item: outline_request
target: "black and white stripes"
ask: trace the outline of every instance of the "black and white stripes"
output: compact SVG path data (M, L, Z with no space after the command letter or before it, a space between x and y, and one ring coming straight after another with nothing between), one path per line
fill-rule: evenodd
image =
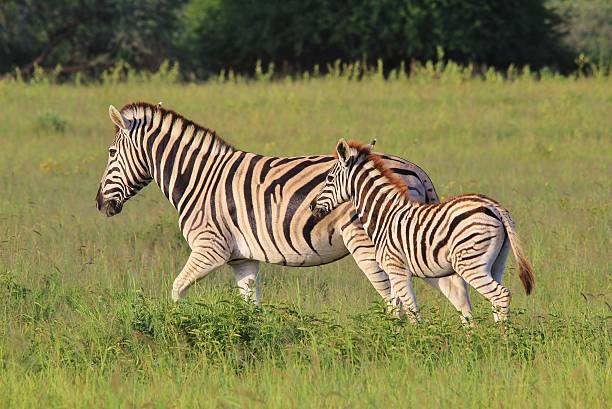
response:
M338 160L327 176L325 185L311 205L312 212L320 218L345 202L352 202L367 234L374 244L376 259L389 276L393 289L405 307L409 309L415 319L421 319L411 281L412 276L427 278L448 276L456 273L493 304L495 320L506 319L511 293L501 284L508 250L512 249L519 265L519 275L527 293L531 292L534 282L532 269L523 253L514 229L514 224L507 210L490 198L480 195L463 195L439 204L422 204L412 200L405 187L385 165L380 156L370 152L372 146L340 141L337 146ZM470 315L462 312L464 320L468 322Z
M172 294L175 299L184 296L189 286L217 267L226 263L231 264L244 297L258 299L256 284L259 261L294 266L312 266L331 262L345 256L350 252L378 292L387 300L393 299L388 277L375 260L374 248L349 203L322 220L313 218L308 206L324 182L325 176L334 163L334 156L268 157L239 150L226 143L211 130L200 126L176 113L151 104L135 103L126 106L120 111L110 106L109 114L116 127L116 136L109 149L109 158L96 199L98 208L108 216L119 213L126 201L153 179L178 212L180 228L192 251L186 265L174 281ZM381 159L398 175L417 201L436 203L438 199L429 177L420 168L400 158L385 155ZM433 278L428 282L443 292L457 308L469 312L470 302L463 280L456 276L441 279Z

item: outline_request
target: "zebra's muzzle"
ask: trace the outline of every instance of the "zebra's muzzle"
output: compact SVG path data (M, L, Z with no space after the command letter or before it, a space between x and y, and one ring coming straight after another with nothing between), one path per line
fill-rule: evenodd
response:
M96 195L96 206L97 210L103 213L108 217L113 216L121 212L123 205L121 201L117 199L113 199L105 200L100 186Z
M313 200L310 205L310 209L315 219L319 220L323 218L328 214L331 212L325 208L317 206L316 200Z
M104 211L107 217L111 217L121 212L123 205L119 200L115 199L111 199L105 203L104 206Z

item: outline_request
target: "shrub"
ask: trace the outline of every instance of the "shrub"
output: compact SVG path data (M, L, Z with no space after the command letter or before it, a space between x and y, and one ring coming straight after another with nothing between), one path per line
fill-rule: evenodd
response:
M514 0L502 2L495 0L369 0L362 1L290 0L281 3L271 0L251 1L227 0L221 1L195 0L186 8L187 32L182 40L184 52L191 56L189 68L201 74L216 72L227 67L242 73L252 70L259 59L266 65L272 63L283 72L299 72L312 69L316 65L325 67L337 60L348 62L360 61L376 66L377 59L382 59L386 68L398 67L402 61L428 61L436 58L438 46L445 50L445 57L460 63L486 64L505 69L512 63L519 66L530 65L537 68L547 65L563 69L569 68L572 59L560 45L558 27L562 20L545 6L543 0Z
M96 74L116 64L121 59L134 67L148 70L157 69L164 60L172 57L173 37L181 23L175 16L186 0L145 0L137 2L129 0L51 0L43 1L21 0L3 0L0 4L0 72L10 72L17 66L23 74L30 76L37 64L47 71L61 64L58 75L70 75L77 72L87 72Z
M52 110L46 110L38 112L37 117L37 121L40 127L46 130L51 130L56 132L63 133L66 129L68 124L67 120L58 113Z

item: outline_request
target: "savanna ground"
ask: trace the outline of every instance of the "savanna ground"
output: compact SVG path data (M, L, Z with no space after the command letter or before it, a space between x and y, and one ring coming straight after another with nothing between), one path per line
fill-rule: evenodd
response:
M612 84L609 78L571 79L547 77L538 82L526 76L509 82L490 74L487 80L466 80L451 72L384 82L374 77L358 83L335 77L304 81L216 83L183 85L157 79L95 85L0 82L0 405L6 407L189 407L609 407L612 400L610 255L612 218ZM265 154L285 156L331 152L339 136L365 140L377 136L379 149L406 157L427 169L441 197L478 191L496 198L511 209L526 250L536 269L537 286L532 297L525 296L510 258L505 279L513 293L511 319L505 331L493 325L489 304L472 293L477 327L467 332L449 303L418 280L415 286L425 319L418 327L387 318L373 289L349 257L326 266L299 269L261 265L262 307L256 308L238 300L229 269L218 270L196 286L185 303L170 302L170 285L190 252L179 233L173 209L153 184L127 204L122 214L109 220L95 210L94 197L113 134L106 109L137 100L159 102L217 131L237 147Z

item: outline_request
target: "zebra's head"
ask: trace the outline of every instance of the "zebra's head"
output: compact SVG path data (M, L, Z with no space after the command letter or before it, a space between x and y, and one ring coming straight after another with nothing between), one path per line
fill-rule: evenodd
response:
M138 149L139 143L136 138L144 121L137 120L131 115L121 112L111 105L109 109L109 115L116 128L115 137L108 150L108 161L96 197L96 203L97 209L109 217L120 213L125 202L151 181L150 173L142 152Z
M340 139L336 147L337 161L327 174L325 182L323 186L315 198L311 203L310 208L315 218L320 219L324 217L341 204L350 200L353 195L353 186L349 181L349 177L352 172L354 165L359 162L364 153L369 152L376 142L374 139L369 145L362 146L360 150L352 146L345 139Z

